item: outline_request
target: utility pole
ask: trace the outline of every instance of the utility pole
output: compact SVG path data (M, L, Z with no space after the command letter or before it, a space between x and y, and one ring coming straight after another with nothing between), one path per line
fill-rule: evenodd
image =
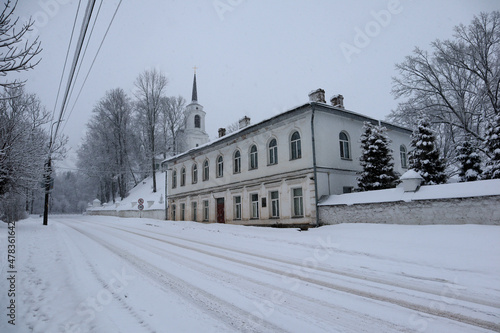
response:
M51 186L51 176L52 170L51 163L52 145L58 133L59 128L65 109L68 96L72 83L78 61L85 37L90 21L93 9L95 4L95 0L89 0L83 21L80 34L75 51L75 53L66 88L59 116L59 120L52 124L49 145L49 149L48 160L46 164L45 202L44 207L44 212L43 225L48 225L48 215L49 197ZM54 136L53 133L53 126L57 124Z
M43 222L43 225L48 225L48 216L49 200L49 196L51 184L51 172L52 174L51 165L51 152L49 151L49 154L48 160L46 164L45 163L46 168L45 183L45 194ZM50 150L51 149L51 145L49 145L49 150Z

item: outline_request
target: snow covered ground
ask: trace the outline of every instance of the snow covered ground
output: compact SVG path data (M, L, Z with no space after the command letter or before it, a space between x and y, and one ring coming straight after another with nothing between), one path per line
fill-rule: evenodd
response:
M8 324L8 289L13 287L7 255L7 224L0 223L2 258L0 290L1 309L0 332L477 332L500 331L500 227L479 225L438 225L416 226L360 224L341 224L304 231L224 225L93 216L50 216L49 226L43 226L40 218L32 218L18 222L15 229L15 326Z

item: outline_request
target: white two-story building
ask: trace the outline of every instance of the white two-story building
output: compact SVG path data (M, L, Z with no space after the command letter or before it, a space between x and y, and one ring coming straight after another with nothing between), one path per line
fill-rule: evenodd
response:
M204 143L204 125L205 113L196 100L186 107L186 136L191 131L195 137L191 141L188 137L184 142L192 142L185 152L164 161L163 165L167 172L166 181L167 219L254 225L315 225L318 221L316 204L325 196L350 192L357 186L356 175L362 170L359 161L361 154L360 139L363 129L363 122L380 123L388 129L387 133L391 141L391 147L394 153L395 170L402 174L407 170L407 151L409 146L411 130L376 120L344 109L342 95L333 96L330 105L325 102L324 91L319 89L310 94L307 103L255 124L250 124L250 119L246 117L241 120L239 130L224 136L224 129L219 129L219 139Z

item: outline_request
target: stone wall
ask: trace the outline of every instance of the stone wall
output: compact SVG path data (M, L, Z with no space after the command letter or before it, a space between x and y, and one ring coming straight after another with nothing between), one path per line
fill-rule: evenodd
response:
M128 218L148 218L160 220L165 220L165 209L157 209L138 211L140 210L116 210L88 209L87 212L88 215L112 216Z
M371 203L348 205L339 205L319 206L320 224L356 223L376 223L422 225L427 224L475 224L500 225L500 196L482 196L476 197L420 200L415 200L408 202L403 201L379 203Z

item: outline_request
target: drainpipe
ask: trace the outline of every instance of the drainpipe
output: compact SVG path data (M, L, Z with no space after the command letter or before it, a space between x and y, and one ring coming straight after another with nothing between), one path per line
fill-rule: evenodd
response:
M166 163L165 174L165 195L165 220L169 220L168 201L168 175L169 177L168 168L168 163Z
M316 160L315 139L314 127L315 111L315 103L314 105L312 101L310 104L312 108L311 125L312 141L313 163L314 180L315 194L316 216L316 227L319 227L319 219L318 200L317 169Z

